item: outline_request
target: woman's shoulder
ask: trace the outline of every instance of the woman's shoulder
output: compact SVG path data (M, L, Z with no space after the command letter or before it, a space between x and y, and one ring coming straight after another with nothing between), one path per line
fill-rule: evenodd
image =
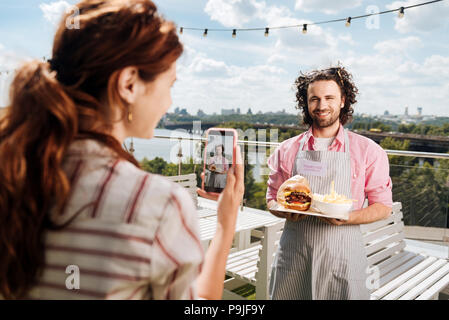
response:
M193 200L188 192L180 185L159 174L150 173L136 167L128 162L122 163L122 171L120 175L125 179L130 176L134 176L134 187L132 188L130 200L135 207L134 209L136 216L133 220L138 223L145 223L145 219L152 218L162 219L166 212L174 208L181 211L185 215L192 215L195 209Z

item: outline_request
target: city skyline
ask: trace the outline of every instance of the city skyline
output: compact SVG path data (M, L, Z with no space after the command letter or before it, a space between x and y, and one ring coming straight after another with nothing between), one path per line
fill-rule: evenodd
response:
M401 20L395 12L379 16L377 20L370 21L363 19L352 21L350 28L341 23L310 26L306 35L298 29L271 30L267 38L262 32L238 32L234 39L229 32L210 32L205 38L202 31L186 30L179 36L184 45L184 53L177 65L179 79L172 90L173 104L168 112L172 112L177 107L188 108L189 114L195 114L200 109L211 114L210 105L230 109L239 106L251 106L253 113L275 111L296 112L295 103L294 81L300 72L342 64L352 73L359 90L358 102L355 107L355 112L382 115L386 109L392 114L402 114L405 106L412 110L421 107L427 115L449 116L448 100L449 96L449 46L447 42L449 1L442 2L406 10ZM377 1L353 0L342 2L320 0L314 1L288 0L277 1L247 0L221 0L183 1L165 0L155 2L164 16L181 27L216 28L239 28L292 25L359 15L375 9L381 11L423 2L419 1ZM77 1L5 0L0 5L0 71L11 70L19 66L22 61L32 58L49 57L56 24L64 10ZM0 105L5 104L6 80L0 79Z

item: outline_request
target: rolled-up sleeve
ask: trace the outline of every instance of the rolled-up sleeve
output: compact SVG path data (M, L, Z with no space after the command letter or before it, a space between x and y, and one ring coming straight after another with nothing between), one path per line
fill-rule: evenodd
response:
M277 192L279 188L284 181L288 179L288 178L281 168L280 148L279 146L269 158L267 162L268 168L269 166L270 172L269 177L267 183L267 188L266 199L267 203L272 200L276 200L277 196Z
M381 147L377 146L370 152L370 161L367 165L366 171L365 188L365 193L368 199L369 204L377 203L381 203L389 207L392 207L392 182L389 173L389 161L386 152Z

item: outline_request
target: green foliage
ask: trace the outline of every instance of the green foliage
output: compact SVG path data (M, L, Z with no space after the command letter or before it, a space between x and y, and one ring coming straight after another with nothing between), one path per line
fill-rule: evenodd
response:
M406 225L415 225L435 227L446 227L446 222L448 206L449 192L448 184L449 160L439 160L439 168L426 161L421 166L415 157L395 156L389 156L390 168L390 174L393 184L393 201L401 202L404 216L404 221ZM409 140L402 141L387 137L379 143L384 149L397 150L409 150L410 144ZM416 128L411 125L410 128Z
M400 175L405 170L415 162L415 157L401 156L389 155L390 171L390 176L395 177ZM386 150L409 150L410 144L410 140L397 140L391 137L387 137L380 142L381 147Z
M447 161L443 161L440 167L436 168L426 161L421 168L417 163L413 168L406 170L398 177L392 177L393 181L393 199L402 203L405 224L446 228L446 223L449 197L448 178Z
M403 124L399 125L398 130L400 132L412 134L426 135L441 136L448 136L449 134L449 123L446 122L441 125L423 124L425 123L417 124Z

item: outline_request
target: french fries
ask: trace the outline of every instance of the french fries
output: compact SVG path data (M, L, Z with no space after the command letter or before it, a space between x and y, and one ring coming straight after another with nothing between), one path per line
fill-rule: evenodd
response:
M316 200L323 202L338 204L344 204L351 203L356 200L346 198L346 196L344 195L340 195L335 192L334 185L334 181L331 182L331 187L330 194L322 195L318 194L314 194L313 197Z

